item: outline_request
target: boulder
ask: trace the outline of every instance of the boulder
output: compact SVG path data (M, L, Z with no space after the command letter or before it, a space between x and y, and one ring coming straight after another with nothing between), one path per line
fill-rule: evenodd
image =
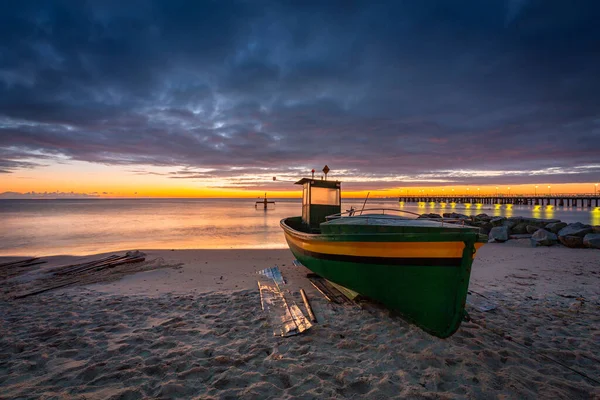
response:
M492 225L492 226L497 227L502 226L504 221L507 219L504 217L494 217L496 218L492 218L490 221Z
M510 230L511 230L516 226L521 223L520 219L515 218L513 217L514 218L509 218L505 219L502 223L502 225L506 226Z
M432 218L441 219L442 217L442 216L438 214L433 213L429 213L429 214L426 213L421 215L416 219L419 219Z
M600 249L600 233L589 233L584 236L583 241L583 246L591 248Z
M527 225L526 229L527 233L533 234L534 233L538 230L541 229L540 227L532 225Z
M563 228L558 232L559 237L562 236L575 236L583 238L587 234L592 232L592 228L590 225L586 225L579 222L570 224Z
M600 233L600 226L593 226L592 229L593 229L593 233Z
M519 234L532 233L527 231L528 223L526 222L519 222L510 229L511 234Z
M551 232L556 234L562 229L568 225L567 223L563 222L556 222L546 225L545 229L550 231Z
M508 231L508 227L506 226L498 226L493 228L492 228L488 234L489 238L488 242L492 243L493 242L504 242L508 240L509 236Z
M470 217L463 214L456 213L452 212L453 213L443 213L443 217L445 218L456 219L470 219Z
M582 237L570 235L562 236L559 235L559 240L564 246L572 248L579 248L583 247L583 239Z
M479 228L479 232L487 235L491 231L493 227L491 222L489 222L478 220L480 221L472 221L468 224L472 226L476 226Z
M558 239L557 235L544 229L540 229L534 232L530 240L533 247L540 246L550 246L558 243Z
M559 220L540 219L536 218L522 218L523 222L525 222L529 225L533 226L537 226L539 228L544 228L547 224L555 222L559 222Z
M473 218L480 220L482 220L488 222L493 218L484 213L482 213L477 215Z

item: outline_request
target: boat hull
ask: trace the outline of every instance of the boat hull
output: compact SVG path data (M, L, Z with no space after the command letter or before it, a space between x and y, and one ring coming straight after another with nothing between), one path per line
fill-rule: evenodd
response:
M452 335L458 328L463 318L472 262L476 248L483 244L478 242L478 234L473 232L408 234L396 233L372 234L310 234L292 228L296 218L288 218L280 222L291 251L300 262L318 275L380 302L399 313L406 319L432 334L442 338Z

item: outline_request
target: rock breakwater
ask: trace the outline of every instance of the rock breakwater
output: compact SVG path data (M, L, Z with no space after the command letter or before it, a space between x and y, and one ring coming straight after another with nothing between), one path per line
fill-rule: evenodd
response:
M490 242L504 242L511 239L517 239L530 238L532 246L550 246L558 244L573 248L591 248L600 249L600 226L587 225L579 222L568 224L557 219L544 219L525 217L506 217L490 216L484 213L472 216L456 213L446 213L442 215L431 213L429 214L422 214L419 218L446 220L450 219L452 223L458 223L479 228L480 233L488 235Z

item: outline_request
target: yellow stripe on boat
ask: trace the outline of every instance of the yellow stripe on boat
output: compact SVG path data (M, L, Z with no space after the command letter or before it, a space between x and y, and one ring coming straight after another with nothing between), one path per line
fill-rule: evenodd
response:
M463 242L397 242L393 243L387 242L342 242L338 241L332 242L301 239L295 237L285 232L286 238L297 247L307 251L324 254L357 256L368 257L384 257L397 258L401 257L412 258L461 258L465 246ZM484 243L475 243L475 249L481 247Z

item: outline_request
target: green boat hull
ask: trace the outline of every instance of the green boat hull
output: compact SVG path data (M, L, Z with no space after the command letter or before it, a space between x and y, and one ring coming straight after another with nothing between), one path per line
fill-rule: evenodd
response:
M428 232L420 234L369 233L337 234L311 234L294 229L298 222L298 218L288 218L281 221L290 250L303 265L320 276L360 293L365 296L378 301L429 333L441 338L449 337L458 329L463 318L472 262L477 247L481 245L481 239L477 233L471 232L446 233ZM447 248L441 254L429 255L440 252L439 247ZM377 245L382 245L384 250L377 250ZM389 252L383 258L377 254Z

